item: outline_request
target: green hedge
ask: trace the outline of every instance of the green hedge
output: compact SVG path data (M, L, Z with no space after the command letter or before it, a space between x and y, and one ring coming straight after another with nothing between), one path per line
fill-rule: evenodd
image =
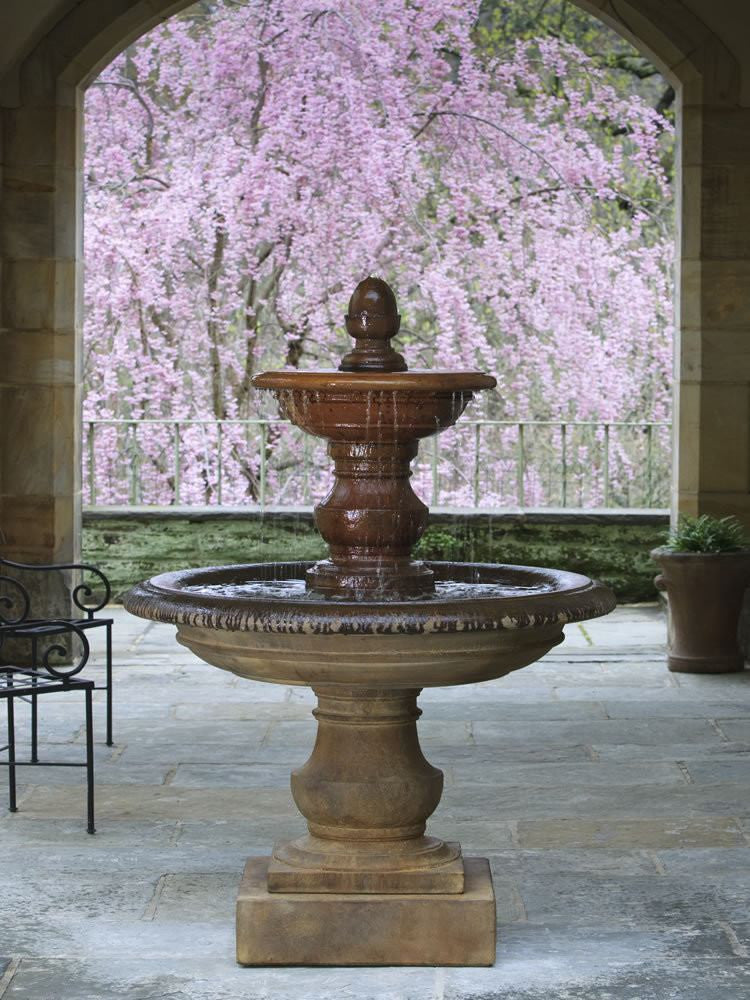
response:
M655 600L653 581L656 569L649 557L649 550L662 542L669 521L666 512L642 511L613 512L543 511L520 513L486 513L437 511L431 515L429 527L417 547L416 556L429 559L545 565L584 573L611 585L622 602ZM267 510L263 513L241 509L139 508L97 508L84 512L83 548L85 560L101 567L111 578L114 594L119 597L133 584L158 573L179 568L242 562L267 562L317 559L325 555L325 546L315 530L311 510Z

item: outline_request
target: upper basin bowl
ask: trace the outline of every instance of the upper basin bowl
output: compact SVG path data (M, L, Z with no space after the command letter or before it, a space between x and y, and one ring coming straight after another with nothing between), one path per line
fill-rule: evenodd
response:
M280 414L308 433L334 441L376 442L381 443L411 441L431 436L455 424L475 392L492 388L497 384L495 378L478 372L437 372L416 370L405 372L280 371L259 373L252 380L254 387L274 391L277 396Z
M331 601L304 589L304 576L311 564L295 562L214 567L165 573L133 588L123 600L127 610L142 617L177 625L179 640L205 661L248 678L287 684L333 684L398 688L414 688L472 683L498 677L533 662L563 639L562 626L609 613L616 604L611 590L578 574L536 567L458 563L428 563L435 573L436 593L427 598L397 601Z

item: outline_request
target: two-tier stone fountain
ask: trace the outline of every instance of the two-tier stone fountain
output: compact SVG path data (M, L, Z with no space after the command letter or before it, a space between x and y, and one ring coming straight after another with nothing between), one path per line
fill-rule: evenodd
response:
M143 617L176 624L179 641L209 663L248 678L287 685L310 685L317 696L317 738L308 763L291 773L292 796L309 825L306 837L275 844L271 855L248 860L237 901L237 957L246 965L490 965L495 958L495 902L488 861L462 855L460 846L425 834L426 821L440 802L444 775L422 755L417 735L417 697L423 687L474 683L496 678L534 662L563 639L563 625L607 613L615 605L611 592L580 574L522 566L418 562L410 552L427 525L428 511L410 487L410 467L420 440L453 426L475 392L495 387L495 378L475 372L411 371L389 343L400 327L393 290L384 281L369 277L356 287L345 323L356 344L335 372L282 371L255 375L254 386L275 392L282 413L306 432L327 439L334 464L333 488L315 510L315 523L330 549L330 558L313 565L294 563L241 565L166 573L132 589L125 602L128 610Z

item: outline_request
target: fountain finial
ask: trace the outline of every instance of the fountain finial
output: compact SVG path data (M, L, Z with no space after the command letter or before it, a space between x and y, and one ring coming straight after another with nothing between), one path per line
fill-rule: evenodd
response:
M389 284L380 278L369 276L357 285L351 297L346 318L346 327L349 334L355 339L356 345L353 351L344 356L339 367L340 371L394 372L407 370L407 365L403 357L390 346L390 339L398 333L400 321L395 295Z

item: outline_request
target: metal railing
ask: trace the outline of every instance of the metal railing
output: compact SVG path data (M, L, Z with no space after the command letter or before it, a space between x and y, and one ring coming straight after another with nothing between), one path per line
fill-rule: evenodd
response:
M547 507L659 508L667 506L671 468L671 424L657 421L522 421L466 419L454 429L422 443L414 474L418 494L429 496L431 505ZM321 495L311 481L329 477L329 464L312 451L325 445L303 433L285 420L257 418L241 420L181 419L91 419L84 421L84 501L89 504L165 505L225 504L228 496L227 465L232 464L231 502L260 506L308 504ZM269 478L273 473L279 481L280 471L287 473L285 485L269 498ZM238 497L238 468L244 454L255 462L255 470L243 469ZM144 462L149 462L150 487L144 486ZM190 490L185 487L188 466L194 482ZM143 440L146 427L152 432L150 441Z

